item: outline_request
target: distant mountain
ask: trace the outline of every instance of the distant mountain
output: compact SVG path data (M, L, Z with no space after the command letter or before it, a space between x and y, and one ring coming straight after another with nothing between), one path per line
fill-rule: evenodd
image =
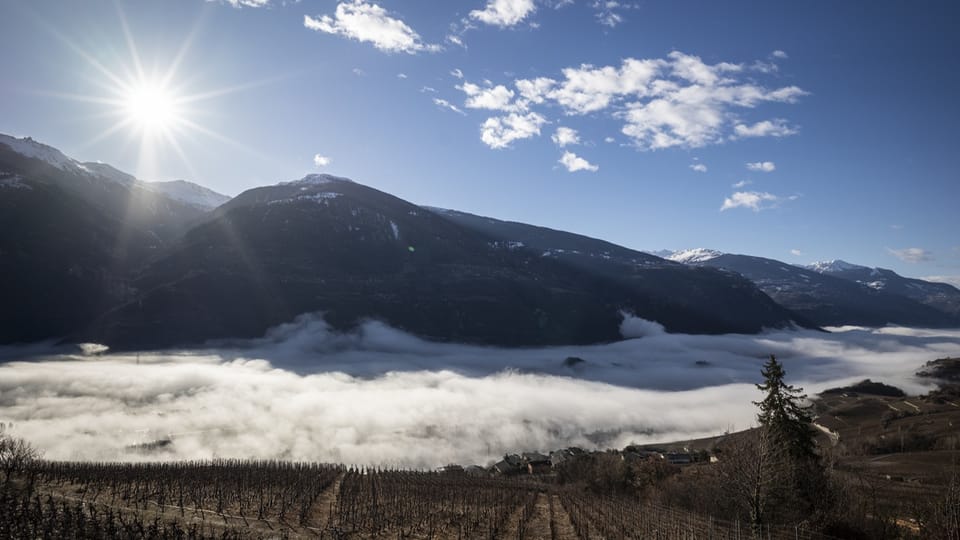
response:
M838 260L818 263L805 267L796 266L772 259L744 255L724 254L716 251L700 249L666 253L668 259L686 261L692 265L713 267L740 274L753 282L778 303L821 326L855 325L878 326L889 324L912 326L952 327L960 325L957 306L960 302L960 292L948 285L904 278L888 270L872 269Z
M306 312L321 312L336 329L347 329L371 317L424 337L437 340L516 346L595 343L620 339L621 310L663 323L668 330L705 333L758 331L765 327L791 325L795 318L746 280L709 269L694 269L587 237L518 224L509 240L464 224L462 215L428 210L366 186L328 175L311 175L297 181L248 190L215 210L210 220L194 228L138 276L133 285L143 293L99 318L82 337L122 347L179 345L214 338L259 336L268 328ZM738 306L733 310L706 305L705 299Z
M183 180L176 180L172 181L162 181L145 183L143 187L165 195L173 199L204 210L211 210L229 201L230 197L194 183Z
M203 211L146 188L132 176L101 163L83 163L66 156L58 150L28 138L17 138L0 134L0 299L0 343L37 340L61 336L76 329L135 293L129 286L129 276L202 217Z
M845 279L880 291L905 297L948 314L960 321L960 289L948 284L904 277L888 269L874 268L851 264L841 260L812 263L807 268L823 274Z
M504 221L452 210L432 208L430 210L472 230L489 236L499 244L519 249L528 249L544 258L554 259L586 274L614 282L647 299L647 306L639 316L664 323L670 331L698 333L719 332L757 332L763 328L778 327L793 323L803 326L814 326L810 322L778 305L748 280L709 268L690 267L644 252L634 250L583 235L515 222Z

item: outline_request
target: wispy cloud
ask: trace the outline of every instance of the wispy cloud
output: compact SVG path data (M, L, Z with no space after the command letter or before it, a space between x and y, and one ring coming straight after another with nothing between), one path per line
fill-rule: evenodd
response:
M397 78L402 79L406 79L409 77L404 73L398 73L397 76Z
M459 68L456 68L450 71L450 75L458 79L462 79L464 78L464 74L463 73Z
M908 247L910 248L897 249L887 248L887 251L892 255L905 262L911 263L915 263L932 261L934 258L933 253L925 249L916 247Z
M508 27L516 25L522 22L536 10L534 0L489 0L483 10L474 10L469 13L470 18L489 25L493 25L501 27Z
M376 4L368 3L363 0L353 0L339 3L333 16L323 15L318 17L304 16L304 26L309 29L325 33L342 36L361 42L369 43L381 51L392 53L402 52L412 54L423 51L432 52L440 50L440 45L424 43L420 35L400 19L393 17L383 8Z
M272 0L220 0L223 2L230 5L235 8L248 7L252 7L256 8L269 6Z
M753 183L749 180L742 180L732 184L732 188L738 189L742 188Z
M332 161L332 159L326 156L322 155L318 153L314 155L313 160L315 166L320 168L328 166Z
M708 171L708 167L705 164L701 163L695 163L690 165L689 164L689 168L696 172L705 173Z
M746 164L747 169L751 171L764 172L768 173L776 170L776 166L774 162L766 161L762 162L751 162Z
M433 98L434 104L441 108L449 110L457 113L462 115L466 115L466 113L455 105L444 99L437 98Z
M796 134L798 131L795 127L789 126L785 120L781 119L761 121L751 125L743 124L737 124L734 128L734 134L737 138L760 137L783 137Z
M551 137L554 143L562 148L571 145L576 145L580 144L580 140L577 130L568 127L560 126Z
M594 172L599 171L599 166L592 164L585 159L568 150L562 156L559 161L569 172L585 171Z
M598 22L602 25L612 28L617 26L625 20L622 14L623 10L633 9L637 7L635 4L616 0L595 0L591 5L595 12L595 16Z
M803 255L802 251L798 249L791 249L790 252L791 255L796 256L798 257Z
M765 192L750 191L752 192L735 192L724 200L720 210L723 211L738 208L747 208L757 212L767 209L776 207L784 201L796 199L796 196L790 196L784 197Z

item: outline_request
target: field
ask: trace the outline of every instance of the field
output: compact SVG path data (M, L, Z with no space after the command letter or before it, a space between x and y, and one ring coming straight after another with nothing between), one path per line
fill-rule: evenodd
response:
M750 537L748 526L645 503L634 497L601 496L572 486L561 486L544 478L475 476L462 472L421 472L347 469L338 466L271 462L230 462L159 464L93 464L40 462L2 485L0 496L0 537L7 538L391 538L561 539L640 538L700 538L733 539ZM764 530L764 538L826 538L794 527Z

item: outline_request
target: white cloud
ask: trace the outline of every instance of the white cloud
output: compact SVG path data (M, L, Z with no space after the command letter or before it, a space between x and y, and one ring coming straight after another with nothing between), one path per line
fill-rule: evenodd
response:
M798 249L791 249L790 252L791 255L796 256L798 257L803 255L803 253Z
M956 275L952 276L932 276L922 277L921 279L928 281L934 282L945 283L953 286L960 289L960 275Z
M560 126L552 136L553 142L562 148L569 145L575 145L580 144L578 132L574 129L567 127Z
M324 156L318 153L313 157L313 161L316 167L320 167L320 168L328 166L332 161L332 159L326 156Z
M615 138L610 136L608 136L603 140L607 143L612 143L616 142Z
M482 87L473 83L466 82L456 87L467 95L465 106L469 108L505 111L516 111L522 108L513 102L514 91L509 89L502 85L487 87Z
M361 0L343 1L337 5L334 16L324 15L317 18L304 15L304 26L309 29L342 36L362 42L370 43L379 50L392 53L401 52L412 54L423 51L434 52L440 50L439 45L425 44L418 33L401 20L390 16L387 11L378 5Z
M433 98L434 104L438 106L452 111L462 115L466 115L466 113L462 110L448 101L444 99L437 98Z
M753 183L749 180L742 180L732 184L732 188L738 189L742 188Z
M534 112L525 114L511 113L505 116L488 118L481 127L481 140L491 148L496 149L506 148L514 141L540 135L540 129L547 120L541 115Z
M565 115L589 115L597 113L622 122L621 132L629 137L634 146L645 151L675 147L694 148L746 137L782 137L796 133L797 129L782 119L763 120L752 124L744 122L743 113L769 103L794 103L808 93L797 86L767 87L756 81L757 74L743 64L724 62L709 64L696 56L674 51L663 58L625 58L617 65L598 66L587 64L562 69L559 78L542 77L514 80L512 90L509 85L485 82L483 86L467 83L457 87L469 95L467 106L512 112L527 112L542 107L556 106Z
M780 59L787 59L788 57L787 53L781 50L774 50L771 54L772 57Z
M404 73L398 73L397 76L397 78L402 79L406 79L409 77Z
M458 79L462 79L464 78L464 74L463 73L460 69L456 68L450 71L450 75Z
M757 192L736 192L725 199L721 207L721 211L738 208L748 208L756 212L775 207L785 200L791 200L796 197L782 197L765 192Z
M365 71L359 68L352 68L352 73L357 76L361 76L361 77L366 75Z
M752 162L746 163L746 168L752 171L765 172L767 173L775 171L776 167L774 162L766 161L762 162Z
M708 169L706 165L702 163L694 163L689 166L691 170L698 172L705 173L709 170Z
M536 8L533 0L488 0L487 4L484 9L471 11L469 15L471 18L487 24L503 27L513 26L521 22L534 12Z
M895 249L887 248L888 252L903 261L910 263L915 263L932 261L934 258L932 252L929 251L922 248L910 247L911 248Z
M421 93L435 93L438 91L434 88L429 86L422 86L420 90Z
M752 125L741 124L737 124L734 129L735 136L739 138L752 137L763 137L767 136L778 137L782 137L796 134L798 130L787 125L786 121L782 119L775 119L773 120L766 120L758 122Z
M574 152L566 151L559 161L569 172L586 171L595 172L599 170L599 166L590 163L586 160L578 156Z
M445 39L449 42L465 49L467 48L466 44L463 42L462 38L456 35L451 34L447 35Z

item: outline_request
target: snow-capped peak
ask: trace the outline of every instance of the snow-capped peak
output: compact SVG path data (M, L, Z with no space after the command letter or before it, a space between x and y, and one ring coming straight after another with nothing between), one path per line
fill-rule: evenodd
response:
M724 253L716 250L701 248L696 248L692 249L675 251L665 257L663 257L669 260L686 264L692 264L705 262L723 255Z
M805 266L805 268L819 273L834 273L858 269L866 269L868 268L860 265L855 265L839 259L827 261L819 261Z
M353 183L353 181L349 179L328 174L318 173L313 174L308 174L301 179L287 182L281 182L280 185L320 185L335 182L342 182Z
M62 153L58 150L54 148L38 142L29 137L18 138L3 134L0 134L0 142L10 148L15 152L27 157L42 160L53 166L62 169L78 166L76 162Z
M163 194L172 199L206 210L215 208L230 200L230 197L219 193L197 184L182 180L159 182L146 182L142 185L149 190Z

